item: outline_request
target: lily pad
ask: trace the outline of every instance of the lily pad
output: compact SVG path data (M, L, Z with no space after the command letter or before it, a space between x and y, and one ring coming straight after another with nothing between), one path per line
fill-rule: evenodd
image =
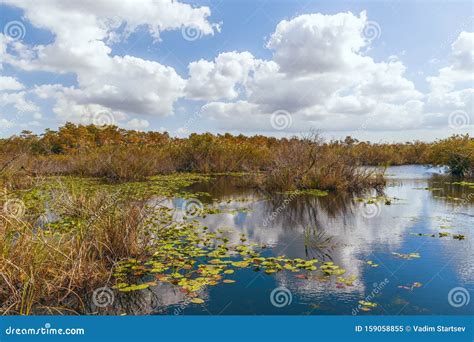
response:
M197 304L203 304L205 301L203 299L199 298L195 297L197 298L193 298L189 301L192 303Z

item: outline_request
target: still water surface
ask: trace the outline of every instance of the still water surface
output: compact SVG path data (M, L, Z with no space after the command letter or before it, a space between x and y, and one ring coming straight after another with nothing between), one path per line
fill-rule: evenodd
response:
M138 313L146 311L143 306L150 305L154 314L221 315L289 314L294 315L368 315L465 315L474 313L474 298L467 303L466 295L474 292L473 240L474 224L474 190L468 186L451 183L456 181L442 174L444 170L419 166L400 166L387 169L388 183L384 194L391 202L381 201L367 205L367 199L376 193L341 197L330 195L326 197L269 195L236 185L232 177L220 177L213 181L194 185L185 190L210 193L212 198L199 198L204 202L218 204L227 212L207 216L199 220L211 229L226 228L232 229L231 238L237 242L243 232L249 241L266 245L264 257L284 255L290 258L316 258L323 261L332 261L346 270L344 277L356 276L353 286L340 285L334 280L296 278L294 273L285 270L271 275L249 269L237 269L233 277L237 283L209 287L199 296L205 300L204 306L186 302L184 295L168 284L155 286L146 291L135 310L127 304L128 311ZM360 310L360 299L378 304L368 312ZM419 253L419 258L403 259L392 253ZM183 200L175 198L170 205L180 209ZM456 287L464 288L454 294L449 298L449 292ZM454 234L465 235L463 240L453 239ZM440 238L440 232L450 234Z

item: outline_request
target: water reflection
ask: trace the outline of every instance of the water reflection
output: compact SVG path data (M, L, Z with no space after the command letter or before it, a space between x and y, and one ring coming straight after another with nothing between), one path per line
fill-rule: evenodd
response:
M291 258L316 258L323 261L333 261L346 270L344 277L355 276L354 286L343 286L324 277L316 279L298 279L293 273L284 271L271 276L257 274L250 270L236 271L237 283L232 287L220 285L206 291L206 306L182 304L185 296L163 285L150 288L159 303L151 306L155 313L171 313L179 308L179 313L192 314L351 314L359 301L371 295L383 281L384 287L378 290L373 300L379 305L369 314L467 314L473 311L473 303L456 309L448 304L447 295L451 288L460 285L472 291L474 284L472 234L474 211L474 190L466 186L452 184L455 180L443 175L444 170L419 166L390 167L387 171L389 181L384 195L391 200L368 204L368 199L381 194L370 193L340 196L330 195L326 197L303 196L291 197L275 194L270 196L257 190L243 187L231 177L220 177L214 182L193 185L187 191L208 192L210 197L202 196L202 201L219 207L223 212L202 218L201 222L212 230L228 228L228 236L231 242L238 242L241 234L246 234L250 242L267 245L266 255L285 255ZM293 296L292 304L282 308L271 306L268 294L279 285L289 289ZM406 260L395 257L392 252L401 253L419 252L421 259ZM402 288L415 282L423 283L422 287L409 290ZM177 199L167 204L179 209L183 200ZM455 234L465 235L466 239L458 240L451 238ZM439 237L439 232L449 232L449 237ZM128 312L139 313L136 308L124 308Z

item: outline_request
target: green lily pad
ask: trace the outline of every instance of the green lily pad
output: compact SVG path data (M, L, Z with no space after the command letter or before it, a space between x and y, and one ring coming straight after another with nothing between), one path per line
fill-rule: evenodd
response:
M205 301L203 299L199 298L195 297L197 298L193 298L189 301L192 303L197 304L203 304Z

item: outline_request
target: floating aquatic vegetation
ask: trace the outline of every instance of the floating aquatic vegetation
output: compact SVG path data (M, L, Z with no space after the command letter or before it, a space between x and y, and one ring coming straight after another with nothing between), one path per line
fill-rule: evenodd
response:
M341 288L341 284L343 288L343 286L347 286L349 287L354 285L354 283L356 280L357 279L356 276L353 275L346 278L342 277L338 277L337 280L336 285L339 285Z
M223 176L240 177L245 177L250 175L253 173L247 172L216 172L214 173L210 173L211 176ZM258 170L256 173L259 173ZM253 172L255 173L255 171Z
M419 253L417 252L409 253L405 254L396 252L392 252L392 256L393 255L400 258L410 260L415 258L419 258L421 257Z
M461 181L459 182L453 182L449 184L464 186L468 187L472 189L474 189L474 182Z
M327 191L316 189L297 189L299 190L286 191L282 193L285 195L309 195L313 196L322 197L326 196L330 193Z
M465 236L461 234L454 234L453 237L453 239L462 240L466 239L465 238Z
M229 209L217 207L209 205L202 206L191 207L190 211L185 211L184 214L186 216L182 217L187 220L188 216L192 218L199 217L205 218L209 215L223 214L226 213L235 214L242 213L251 212L251 208L237 208Z
M119 291L124 292L136 291L146 289L151 286L155 286L156 284L156 282L145 282L147 283L143 283L134 285L130 285L122 286L126 283L120 283L115 286Z
M72 230L79 229L87 224L87 221L83 219L75 217L65 217L55 221L46 223L43 227L45 233L48 234L64 233L69 232Z
M131 182L114 184L104 183L101 179L93 178L85 178L69 176L53 177L45 177L43 181L38 183L30 189L22 191L22 199L26 206L28 212L37 213L37 212L44 213L48 204L56 202L60 202L68 204L69 198L63 194L79 194L91 198L100 193L109 193L113 195L114 203L117 203L125 199L130 200L145 200L153 197L164 198L172 198L176 197L187 198L194 198L197 196L209 196L209 194L204 192L192 193L179 190L198 182L210 181L211 177L197 174L181 173L180 174L160 175L151 177L145 182Z
M374 308L377 307L377 304L369 301L361 300L357 302L361 305L361 308L359 308L363 311L369 311Z
M424 233L426 234L420 233L410 233L410 235L420 236L431 237L436 237L436 234L430 234ZM438 235L439 238L447 237L451 235L450 233L446 232L439 232Z
M464 199L457 197L449 196L449 195L447 196L433 196L434 198L439 199L446 199L444 200L459 202L464 200Z
M153 276L157 281L170 283L179 287L182 291L190 296L208 286L214 286L220 283L231 284L236 280L223 278L234 273L237 269L252 268L270 275L281 271L296 272L305 272L302 278L316 280L317 278L312 276L312 272L318 272L320 277L340 276L347 271L332 262L324 262L319 268L317 259L288 258L282 255L266 257L262 256L258 250L261 246L247 243L247 237L242 233L238 244L231 243L226 235L230 231L222 228L212 233L205 227L196 222L174 222L165 216L170 215L170 210L165 208L157 218L160 222L164 220L168 222L168 229L156 231L155 242L152 255L146 260L127 259L119 263L114 271L117 289L122 292L142 290L152 286L151 282L139 281ZM348 284L353 282L356 278L351 277L339 282ZM149 224L154 225L152 219Z
M403 289L412 291L414 288L418 288L422 287L422 283L418 282L414 282L413 284L409 285L399 285L398 288L402 288Z
M438 228L443 229L451 229L454 227L452 226L446 225L442 225Z
M419 188L412 188L416 190L421 190L436 191L440 191L444 190L443 188L439 188L427 187L423 187Z
M204 302L204 300L200 298L199 298L195 297L197 298L193 298L189 301L192 303L199 304L203 304Z
M423 286L422 285L420 282L414 282L413 284L409 285L399 285L398 288L401 288L406 289L411 291L415 288L419 288Z
M421 233L410 233L410 235L419 236L431 237L435 237L435 234Z
M247 213L252 211L252 209L248 208L238 208L234 209L231 209L224 212L227 212L232 214L243 213Z
M347 271L338 266L333 264L333 262L325 262L320 268L325 274L330 275L336 275L338 276L343 274Z
M371 267L375 267L374 268L379 266L379 265L370 260L366 262L368 263L367 264L371 266Z
M386 205L391 205L393 201L399 201L400 199L395 197L391 198L392 197L382 196L375 196L377 197L361 198L356 198L355 200L358 202L363 202L366 204L372 204L383 203Z

